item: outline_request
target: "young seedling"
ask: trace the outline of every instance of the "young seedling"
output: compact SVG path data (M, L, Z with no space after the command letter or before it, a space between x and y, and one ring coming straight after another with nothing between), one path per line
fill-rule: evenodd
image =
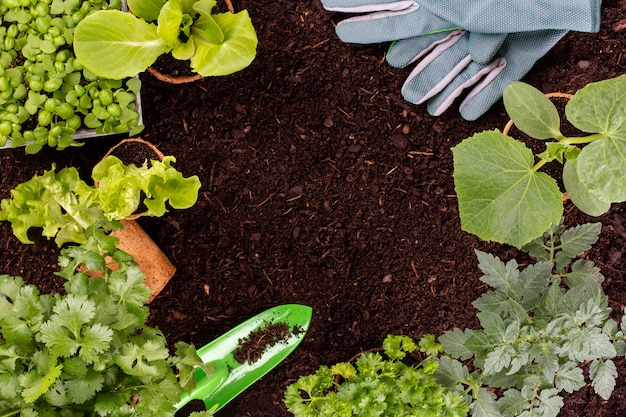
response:
M186 0L132 0L127 3L132 13L111 10L95 12L80 22L76 29L74 41L74 48L81 63L88 69L99 76L116 79L134 76L150 67L160 56L170 52L175 59L189 60L193 71L203 76L214 76L227 75L247 67L256 56L257 36L246 9L237 13L211 13L217 2L213 0L190 1Z
M609 210L611 203L626 202L626 75L590 84L572 96L565 108L565 116L570 123L586 135L578 137L567 137L561 133L559 113L553 103L540 91L522 82L515 82L504 90L504 102L507 112L518 129L532 138L547 141L545 151L536 155L523 143L497 130L481 132L463 141L452 149L454 160L454 176L462 228L487 241L491 240L520 247L538 237L553 224L557 224L563 212L563 194L555 179L539 170L546 164L557 161L563 164L562 182L570 200L584 213L597 217Z
M562 392L571 393L587 385L584 369L589 366L588 377L595 392L605 400L609 398L615 386L617 371L613 358L626 352L625 344L626 320L616 321L612 319L608 299L601 287L604 278L597 267L591 262L576 258L591 247L598 237L601 227L598 222L565 230L562 224L554 225L541 237L523 248L538 261L520 270L515 260L505 263L491 255L478 251L479 267L483 273L481 280L493 289L474 301L481 329L452 330L445 333L439 339L446 353L462 361L442 357L436 375L438 381L450 390L459 389L471 393L473 415L496 417L509 416L540 417L556 417L563 404ZM466 365L471 359L471 367Z
M7 0L2 2L0 9L4 24L0 28L0 147L25 145L26 153L36 153L46 145L60 149L82 144L75 140L80 129L87 128L95 129L97 133L129 133L133 135L141 132L140 115L136 108L136 101L141 85L140 79L114 80L100 78L85 68L75 56L72 47L76 25L89 14L97 10L122 8L120 0L66 1Z

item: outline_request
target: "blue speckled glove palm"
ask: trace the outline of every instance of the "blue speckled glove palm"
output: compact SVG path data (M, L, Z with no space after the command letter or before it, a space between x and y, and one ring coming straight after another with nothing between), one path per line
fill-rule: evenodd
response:
M403 68L414 63L418 64L403 86L402 93L406 100L415 103L428 102L428 111L437 116L447 109L458 96L471 87L471 91L461 105L461 115L469 121L481 116L501 97L503 89L511 82L521 79L532 67L536 61L546 53L570 30L593 32L599 29L600 0L514 0L505 2L501 0L321 0L326 10L357 15L338 22L336 29L337 36L344 42L362 44L393 42L386 58L391 66Z

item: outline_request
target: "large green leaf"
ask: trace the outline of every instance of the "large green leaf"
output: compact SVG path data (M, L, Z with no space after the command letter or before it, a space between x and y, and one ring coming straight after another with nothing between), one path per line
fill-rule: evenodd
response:
M527 84L518 81L512 83L506 87L503 93L503 99L506 110L509 115L518 129L530 136L537 139L557 138L563 136L560 132L560 117L556 108L552 102L539 90Z
M610 209L611 203L597 197L589 191L580 179L578 174L577 163L578 159L572 159L566 161L564 165L562 177L564 186L568 194L570 199L579 210L586 214L593 216L599 216L605 213Z
M193 25L191 34L195 42L196 51L191 60L191 66L194 71L204 76L218 76L231 74L248 66L256 55L256 48L258 40L247 10L235 14L227 13L217 14L210 17L203 16ZM211 20L219 26L223 34L223 42L215 44L212 40L211 31L212 25Z
M473 233L485 240L491 240L520 247L539 236L554 223L558 223L563 211L562 195L554 179L546 174L533 170L534 163L532 151L523 144L497 131L486 131L470 137L452 149L454 158L454 179L459 205L459 211L463 230Z
M585 132L599 134L600 136L584 147L580 153L577 164L577 169L580 180L584 185L597 199L609 202L619 202L626 201L626 75L590 84L577 92L566 107L566 114L569 121L577 128Z
M581 182L597 199L609 202L619 202L626 201L626 131L621 138L615 135L595 140L584 147L578 157L577 168Z
M134 76L149 67L158 57L171 49L157 34L156 26L148 23L130 14L116 10L102 10L89 15L76 26L74 37L74 50L79 61L90 71L103 78L120 79Z

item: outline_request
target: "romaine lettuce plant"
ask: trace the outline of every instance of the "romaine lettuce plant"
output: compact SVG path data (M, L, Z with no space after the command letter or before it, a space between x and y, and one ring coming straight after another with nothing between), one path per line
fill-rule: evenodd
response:
M59 258L60 276L66 279L64 294L40 294L35 286L25 284L21 278L0 274L0 415L30 417L79 416L173 416L182 391L190 391L195 383L195 368L200 367L208 375L213 375L214 367L202 363L193 345L178 341L175 355L170 354L165 338L159 330L145 325L149 312L145 304L151 291L144 284L144 277L132 257L116 248L116 238L106 235L96 228L84 244L63 249ZM115 272L104 266L112 260L119 265ZM87 275L89 270L105 272L97 277ZM210 412L195 415L210 416Z
M554 225L542 236L523 248L538 261L520 271L515 260L505 263L491 255L478 251L479 267L483 273L481 280L493 289L474 301L482 328L448 331L439 338L446 353L462 361L441 357L435 376L439 383L451 390L460 390L471 393L472 416L507 417L556 417L563 405L562 392L571 393L587 385L585 371L588 365L588 376L595 392L604 399L608 399L614 389L617 372L613 357L626 355L626 315L618 322L610 318L611 310L601 285L604 279L598 268L591 262L576 258L595 243L601 228L599 222L564 230L562 224Z
M532 138L548 141L544 152L536 155L523 143L497 130L479 133L463 141L452 149L454 160L454 176L462 228L482 238L520 247L538 237L553 224L557 224L563 212L563 194L555 179L539 170L546 164L555 161L563 164L562 182L569 198L584 213L597 217L609 210L611 203L626 202L626 74L615 78L590 84L577 92L566 105L565 116L572 126L589 135L577 137L566 137L561 132L559 115L555 106L543 93L526 84L517 81L504 90L504 102L506 110L517 128Z
M440 353L441 345L435 342L434 335L425 335L417 344L409 336L389 335L383 342L384 356L377 352L365 352L356 359L354 365L349 362L335 364L330 368L324 364L312 375L302 376L294 383L288 386L285 395L284 402L290 412L297 417L319 417L352 416L372 417L377 416L440 416L459 417L466 416L469 410L468 404L459 392L443 388L432 376L439 364L431 358ZM426 355L425 359L413 364L407 364L403 361L407 355L419 350Z
M106 232L122 227L119 221L133 214L141 205L143 216L162 216L166 211L168 205L176 209L190 208L196 201L200 184L197 176L185 177L171 165L176 161L173 156L165 156L163 161L152 161L149 167L147 162L138 167L132 164L126 165L115 156L107 156L93 168L92 178L98 186L88 184L80 178L77 170L71 166L57 171L55 166L41 175L36 175L30 180L17 186L11 193L12 199L3 199L0 203L0 220L10 221L15 235L22 243L33 243L28 236L29 229L34 227L42 228L42 235L48 238L54 237L59 246L68 242L85 243L93 231L92 225Z
M0 147L6 147L9 140L12 147L26 145L26 153L37 153L44 145L61 149L82 144L75 140L76 132L82 128L95 129L97 133L119 133L128 132L132 135L141 132L140 115L136 108L136 100L141 84L140 79L114 80L99 78L85 68L75 57L72 47L76 25L86 16L96 10L121 9L120 0L52 0L48 1L8 0L0 3L0 14L4 20L0 30Z
M203 76L214 76L227 75L247 67L256 56L257 36L246 9L237 13L212 13L217 0L131 0L127 2L132 13L111 10L95 12L80 22L76 29L74 47L77 57L85 68L102 77L117 79L134 76L150 67L158 57L170 52L175 59L189 60L193 71Z

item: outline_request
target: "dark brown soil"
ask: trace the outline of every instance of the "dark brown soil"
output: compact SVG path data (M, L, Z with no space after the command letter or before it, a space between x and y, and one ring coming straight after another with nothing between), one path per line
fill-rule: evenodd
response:
M517 249L485 242L461 231L452 176L451 147L478 131L503 127L508 120L500 103L477 122L466 122L453 110L438 118L427 115L425 108L404 102L399 90L409 70L393 69L384 63L385 45L362 46L342 44L335 36L330 15L317 0L240 0L234 7L249 10L259 35L258 57L248 69L234 75L178 86L167 85L144 73L142 99L146 129L142 136L178 160L177 167L187 175L198 174L203 185L198 203L190 210L171 212L163 218L138 220L178 268L176 275L151 305L150 323L161 328L172 345L180 339L201 346L253 315L277 304L298 303L313 306L313 319L305 341L283 363L218 413L223 417L276 417L289 415L281 401L286 385L324 365L347 360L360 351L378 347L387 333L420 335L477 325L472 302L484 291L473 250L480 249L508 259L519 255ZM570 33L523 79L541 90L573 93L588 83L626 74L626 1L605 0L600 34ZM0 152L0 198L9 197L9 190L55 163L59 166L74 165L86 175L117 138L89 141L84 147L60 152L47 150L29 157L20 149ZM58 251L54 243L37 237L36 245L22 245L12 236L9 223L0 223L1 272L23 277L50 292L60 285L54 273ZM599 219L604 224L599 243L587 254L606 275L605 288L617 312L626 305L625 206L621 203ZM618 386L609 401L603 401L588 387L567 397L561 416L626 416L626 362L620 360ZM568 204L565 219L570 225L593 221Z

